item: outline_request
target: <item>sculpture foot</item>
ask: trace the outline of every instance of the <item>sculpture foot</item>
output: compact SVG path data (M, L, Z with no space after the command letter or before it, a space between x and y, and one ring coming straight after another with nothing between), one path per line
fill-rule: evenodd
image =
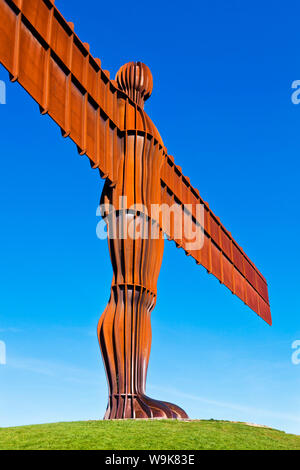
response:
M130 395L122 394L109 397L109 404L104 419L155 419L188 419L188 416L183 409L176 405L171 403L152 399L143 394Z

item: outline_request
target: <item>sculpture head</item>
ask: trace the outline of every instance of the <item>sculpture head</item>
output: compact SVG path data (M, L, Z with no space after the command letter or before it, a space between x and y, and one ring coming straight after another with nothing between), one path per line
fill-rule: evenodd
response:
M119 88L129 95L130 98L142 108L144 107L144 103L151 95L153 87L153 78L150 69L146 65L141 62L129 62L121 67L117 73L115 78L118 84Z

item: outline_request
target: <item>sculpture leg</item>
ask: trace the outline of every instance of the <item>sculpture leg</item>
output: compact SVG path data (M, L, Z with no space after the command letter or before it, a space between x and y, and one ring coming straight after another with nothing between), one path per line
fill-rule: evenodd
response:
M109 402L104 419L139 418L187 418L186 413L180 408L172 404L152 399L146 396L145 392L147 371L151 346L151 314L156 302L156 284L162 260L164 240L161 235L159 239L143 239L133 240L129 238L125 239L109 239L109 245L114 274L109 302L98 324L98 337L109 385ZM122 218L117 218L116 223L118 229L123 222Z

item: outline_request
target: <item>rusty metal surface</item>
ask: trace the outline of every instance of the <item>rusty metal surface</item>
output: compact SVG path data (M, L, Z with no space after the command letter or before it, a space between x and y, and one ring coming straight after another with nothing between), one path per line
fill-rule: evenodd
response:
M144 110L144 101L150 97L153 85L151 72L144 64L131 62L120 69L115 80L110 80L109 72L102 70L100 60L93 57L88 44L82 43L74 31L74 25L64 19L51 0L0 0L0 61L9 72L12 81L18 81L39 105L42 114L48 113L61 129L63 136L72 138L80 154L89 156L92 168L99 170L101 177L106 179L102 199L117 206L119 196L127 196L129 205L142 203L147 209L152 203L172 205L175 201L183 209L183 204L192 204L189 216L194 226L202 224L193 208L199 203L204 205L204 246L200 249L189 249L185 239L176 239L174 228L154 219L148 223L159 223L160 236L158 240L108 240L114 273L109 304L99 322L98 335L109 383L110 395L106 418L143 417L186 417L186 413L175 405L150 399L145 394L146 376L151 344L151 332L150 315L156 301L156 286L163 250L163 232L198 263L202 265L267 322L271 325L271 317L266 280L202 199L199 194L168 153L156 128ZM119 218L114 224L121 225Z
M160 174L164 158L163 147L153 138L154 126L151 133L151 124L145 120L144 127L147 132L139 133L130 128L125 130L123 143L120 156L119 177L115 186L106 181L102 196L102 203L108 208L105 214L107 219L109 237L108 241L113 271L110 300L98 324L98 336L109 385L109 400L105 419L122 418L187 418L186 413L176 405L152 399L146 395L146 378L151 346L151 313L155 306L157 294L157 282L162 262L164 247L164 237L159 223L149 216L152 204L160 204L161 186ZM152 88L152 75L147 65L132 62L122 67L116 77L120 87L127 91L143 109L144 101L150 96ZM155 223L158 237L136 237L126 236L130 228L133 223L136 231L139 225L143 231L151 232ZM123 237L111 237L118 229L122 229ZM120 203L120 196L127 198L125 208ZM139 208L138 212L132 213L127 207Z
M177 245L185 250L186 254L192 256L198 264L202 265L233 293L269 324L272 324L267 282L264 277L225 228L218 217L212 212L208 204L200 196L199 191L190 184L189 178L182 175L181 169L176 166L172 157L167 156L164 161L161 178L162 182L162 202L171 206L176 200L183 204L203 204L205 209L204 222L204 245L201 250L191 251L186 248L185 240L176 241ZM174 241L174 234L163 227L170 239ZM196 224L196 218L191 214L192 222Z

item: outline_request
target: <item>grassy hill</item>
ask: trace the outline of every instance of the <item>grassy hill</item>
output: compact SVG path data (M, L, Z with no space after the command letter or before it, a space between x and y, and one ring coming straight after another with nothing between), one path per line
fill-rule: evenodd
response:
M210 449L261 449L300 449L300 436L293 435L269 428L250 426L244 423L236 423L220 421L186 421L156 420L150 421L140 420L136 421L127 420L123 421L93 421L37 425L11 428L0 428L0 450L10 449L25 450L53 449L66 450L76 449L80 450L89 449L94 450L98 449L113 450L187 450Z

